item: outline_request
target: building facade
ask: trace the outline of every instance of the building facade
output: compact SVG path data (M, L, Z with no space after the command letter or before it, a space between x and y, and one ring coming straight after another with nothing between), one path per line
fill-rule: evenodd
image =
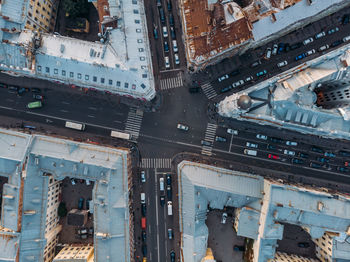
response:
M86 245L81 245L75 244L73 245L69 245L64 247L55 257L53 261L54 262L92 262L94 261L93 256L94 258L94 248L93 246L88 244Z
M36 30L44 32L53 32L54 30L57 14L58 0L30 0L28 8L27 16L26 17L25 28L31 30Z

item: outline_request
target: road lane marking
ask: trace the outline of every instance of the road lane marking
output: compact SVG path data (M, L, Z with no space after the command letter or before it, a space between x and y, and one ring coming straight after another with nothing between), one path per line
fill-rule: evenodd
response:
M231 134L230 146L229 147L229 152L231 152L232 144L233 138L233 134Z
M95 110L97 110L97 108L93 107L88 107L88 109Z
M157 235L157 248L158 262L160 261L160 257L159 238L159 228L158 207L158 198L159 200L158 193L158 189L157 191L158 186L157 171L157 169L155 169L155 193L156 191L155 197L156 213L156 224L158 232Z
M67 113L69 111L65 110L61 109L63 110L59 110L62 112Z
M92 115L88 115L88 117L93 118L94 118L96 117Z
M64 101L61 102L64 104L69 105L71 103Z
M12 99L7 98L6 101L10 102L14 102L14 100Z

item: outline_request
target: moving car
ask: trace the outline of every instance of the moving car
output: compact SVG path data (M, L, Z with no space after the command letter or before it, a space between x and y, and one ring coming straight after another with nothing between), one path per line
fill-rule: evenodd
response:
M169 15L169 23L172 27L174 24L174 18L171 12Z
M141 204L145 204L146 202L145 193L141 193L140 196Z
M174 27L170 27L170 34L173 39L177 38L176 37L176 35Z
M341 172L347 172L350 170L348 168L344 167L337 167L337 170Z
M298 155L299 157L304 158L305 158L305 159L309 157L309 155L305 153L301 152L299 152Z
M345 25L349 23L350 15L349 14L345 14L342 18L342 25Z
M296 146L299 144L297 142L293 141L286 141L286 145L291 146Z
M310 165L311 168L321 168L322 166L321 165L317 163L311 162Z
M292 163L298 164L302 164L305 162L302 160L297 158L293 158L292 161Z
M147 246L148 245L144 244L142 246L142 253L145 258L147 255Z
M141 204L141 212L143 217L147 216L146 215L146 204L142 203L144 204Z
M344 151L339 151L339 154L344 157L350 157L350 152Z
M343 42L346 42L350 40L350 36L347 36L343 38Z
M330 152L326 152L325 151L324 156L329 157L336 157L336 155L334 153Z
M140 173L141 178L141 182L144 183L146 182L146 178L145 171L141 171L141 175Z
M326 158L321 157L317 157L316 160L322 163L329 163L330 160Z
M188 131L189 129L190 128L186 125L178 123L177 128L178 129L185 131Z
M307 56L303 53L295 57L295 61L301 60L302 59L306 57Z
M166 196L162 195L160 197L160 205L163 207L165 203L165 197Z
M230 86L226 87L221 89L220 92L223 93L230 91L232 88L231 84Z
M153 30L153 34L155 39L157 40L158 38L158 31L154 26Z
M41 93L41 89L37 88L31 88L31 92L36 93Z
M173 231L170 227L168 230L168 236L169 240L173 239Z
M271 159L278 160L281 158L279 156L271 154L268 154L268 158Z
M258 144L250 143L252 142L246 142L246 146L252 148L258 148Z
M253 80L253 76L249 76L244 80L246 83L252 81Z
M296 154L294 153L296 152L292 151L286 149L282 152L286 155L294 156Z
M229 78L230 77L226 74L227 75L224 75L218 78L218 82L224 81L225 80Z
M270 47L269 46L266 50L265 57L265 59L270 59L271 57L272 52Z
M289 63L286 61L285 61L278 63L277 66L278 67L280 68L285 66Z
M211 146L211 143L210 142L205 140L201 140L201 144L207 146Z
M315 35L315 39L318 39L323 37L327 34L323 31Z
M142 234L142 240L145 241L146 241L147 235L146 236L146 231L142 230L141 236Z
M163 31L163 36L164 38L168 37L167 27L165 26L162 27Z
M166 181L168 186L170 186L172 182L172 179L170 174L167 174L166 177Z
M328 31L329 36L331 34L335 34L334 33L339 31L339 28L337 27L333 28Z
M257 155L257 151L255 150L244 149L243 153L244 151L244 154L248 155L255 156Z
M43 96L39 94L33 94L33 98L37 100L41 100L42 101L43 100Z
M216 136L215 141L220 142L225 142L228 140L224 137Z
M266 135L258 134L256 136L257 139L266 140L267 140L267 136Z
M175 262L175 253L176 252L172 251L170 253L171 262Z
M228 128L227 131L227 133L235 135L238 135L238 131L233 129Z
M172 189L170 185L168 185L167 188L167 195L168 201L170 201L172 200ZM169 202L168 203L169 206Z
M165 52L169 52L169 46L167 41L164 41L164 50Z
M173 50L175 53L178 52L177 41L175 40L172 41L173 46Z
M228 214L227 214L225 211L222 215L221 223L224 224L226 224L226 222Z
M169 0L167 2L167 8L169 12L173 9L172 8L171 1Z
M314 41L312 37L309 38L303 41L303 44L306 45L312 43Z
M42 106L42 105L41 101L34 101L36 102L31 102L27 104L27 108L30 109L41 108Z
M300 48L303 44L300 42L296 42L298 43L295 43L290 46L290 50L294 50Z

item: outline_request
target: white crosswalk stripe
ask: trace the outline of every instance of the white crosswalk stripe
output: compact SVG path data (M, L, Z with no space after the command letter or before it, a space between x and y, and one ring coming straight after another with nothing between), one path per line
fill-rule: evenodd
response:
M176 77L163 79L160 80L160 90L166 90L179 87L182 87L183 85L182 73L179 73Z
M204 93L207 97L209 99L213 98L213 97L217 96L217 94L210 83L206 83L201 86L201 87Z
M201 153L206 155L211 156L212 155L211 150L212 152L212 145L214 141L216 133L217 125L215 124L208 123L206 131L204 140L211 143L211 145L210 146L204 145L203 144Z
M169 158L143 158L141 164L141 168L159 168L170 169L171 167L171 159Z
M143 115L143 111L132 107L129 112L128 115L125 127L125 131L133 136L133 138L137 139L139 135L139 132L141 127Z

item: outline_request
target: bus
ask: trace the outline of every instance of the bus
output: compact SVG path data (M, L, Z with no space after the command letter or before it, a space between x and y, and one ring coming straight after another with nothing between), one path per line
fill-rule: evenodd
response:
M85 130L85 125L86 124L73 122L67 121L66 120L65 127L78 130L82 131Z
M41 101L34 101L36 102L31 102L27 104L27 108L31 109L40 108L42 107L42 105Z
M112 130L111 132L111 136L114 137L124 139L128 139L126 140L130 139L131 135L130 137L130 134L122 132L120 132Z

